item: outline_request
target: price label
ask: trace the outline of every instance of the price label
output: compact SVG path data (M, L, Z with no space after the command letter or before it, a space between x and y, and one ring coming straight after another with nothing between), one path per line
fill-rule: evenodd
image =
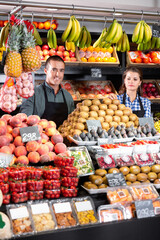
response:
M144 117L143 118L139 118L139 122L140 126L144 126L146 123L150 125L151 128L154 128L154 122L153 117L146 117L148 118Z
M72 211L71 207L70 202L65 202L63 203L57 203L53 204L55 211L55 213L61 213L68 212L72 212Z
M152 37L156 37L159 38L160 36L160 26L156 24L153 24L152 27Z
M123 174L121 173L112 173L110 174L106 174L107 182L108 180L108 184L110 187L121 186L127 185L126 184L126 182Z
M20 134L22 138L22 142L27 142L31 141L40 140L41 138L39 131L38 126L30 126L32 127L28 127L20 128Z
M5 168L9 166L13 159L14 155L10 154L0 153L0 167L1 167Z
M35 204L31 205L32 214L34 215L35 214L49 213L50 212L48 203L38 203L40 204Z
M90 201L84 201L82 202L77 202L75 203L77 211L77 212L86 211L93 210L93 208Z
M11 217L14 221L14 219L25 218L29 217L29 213L27 207L26 206L22 206L22 207L11 209L9 210L11 215Z
M103 127L101 126L101 122L98 120L86 120L88 131L90 132L91 129L95 130L96 132L98 127Z
M155 216L153 205L152 200L144 200L140 201L135 201L135 205L136 209L137 218L144 218L151 217Z
M109 138L98 138L98 144L99 146L105 144L113 144L114 143L112 138L108 137Z
M91 68L91 77L94 78L101 78L102 77L102 73L100 68Z

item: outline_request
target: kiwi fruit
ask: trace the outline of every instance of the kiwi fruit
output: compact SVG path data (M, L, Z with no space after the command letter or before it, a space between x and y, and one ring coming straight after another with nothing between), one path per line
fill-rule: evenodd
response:
M149 173L151 171L151 167L149 166L142 166L141 168L141 172L144 173Z
M151 167L151 171L156 173L160 173L160 164L156 164Z
M95 174L102 177L106 175L107 173L108 172L104 169L97 169L95 172Z
M99 187L95 184L92 183L88 184L88 189L97 189Z
M136 174L136 175L140 173L141 170L139 166L136 166L134 165L130 167L130 171L132 174Z
M143 173L139 173L138 175L137 173L137 180L141 182L143 182L147 180L147 174Z
M137 179L136 175L132 173L130 173L126 175L126 180L131 182L135 182Z
M157 179L157 174L154 172L149 172L148 175L148 179L151 181L155 181L153 180Z
M92 180L92 183L98 185L98 186L102 184L103 182L103 180L101 176L96 176L96 175L92 178L91 182Z
M125 175L129 174L130 170L127 166L123 166L125 167L122 167L118 170L121 170L119 171L123 173L123 175Z
M110 168L108 171L108 173L119 173L120 172L118 168Z
M97 188L101 189L102 188L106 188L108 186L106 184L102 184Z

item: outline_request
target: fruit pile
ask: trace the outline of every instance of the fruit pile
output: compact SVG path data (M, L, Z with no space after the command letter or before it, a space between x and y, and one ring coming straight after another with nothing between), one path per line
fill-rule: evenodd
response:
M147 97L151 99L160 98L160 92L157 85L156 86L156 82L152 82L146 81L148 82L144 82L143 81L142 86L143 97Z
M129 51L128 54L129 58L132 63L152 63L159 64L160 62L160 52L158 51L151 51L147 53L146 54L141 51Z
M47 29L54 28L52 29L56 30L59 24L58 24L57 20L53 19L55 20L52 20L52 24L50 20L46 20L45 22L39 22L35 21L31 22L35 25L36 28L40 29L44 29L49 30Z
M72 96L73 100L81 100L80 95L76 88L75 83L72 81L68 81L70 80L66 81L62 81L61 86L63 88L67 90Z

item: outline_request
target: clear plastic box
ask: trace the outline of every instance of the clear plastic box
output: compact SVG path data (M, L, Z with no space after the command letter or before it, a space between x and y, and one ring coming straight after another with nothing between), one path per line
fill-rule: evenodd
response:
M44 184L42 179L40 180L33 179L29 179L28 181L27 179L27 189L30 191L39 191L43 190L43 184Z
M127 186L119 186L117 187L108 187L107 190L107 198L111 204L115 203L124 202L132 202L133 200L132 196L129 190L129 187Z
M61 195L65 197L76 197L78 192L78 189L77 188L73 186L69 188L65 187L62 186L61 189Z
M59 189L60 189L61 183L62 182L58 179L50 179L52 180L45 179L44 182L44 189L48 190Z
M44 190L44 195L47 199L58 198L60 197L60 189L55 189L53 190Z
M153 165L154 163L154 161L151 154L149 153L142 153L140 154L133 154L133 158L135 162L138 166L144 166Z
M61 180L61 185L67 187L75 186L76 188L78 186L79 178L77 177L62 177Z
M112 168L116 167L116 161L115 163L113 156L111 155L106 154L108 153L99 153L95 155L96 160L100 168L106 168L104 169Z
M128 187L130 188L130 191L134 200L140 200L155 199L159 197L159 195L155 187L151 184L143 184L139 185L136 185Z
M49 166L45 166L41 169L43 169L43 178L46 179L59 179L60 177L60 169L57 167Z
M130 155L126 155L126 153L125 154L117 155L114 156L114 158L115 162L116 160L117 166L121 167L126 166L131 166L135 164L133 157Z
M43 199L44 195L44 191L28 191L28 200L39 200Z

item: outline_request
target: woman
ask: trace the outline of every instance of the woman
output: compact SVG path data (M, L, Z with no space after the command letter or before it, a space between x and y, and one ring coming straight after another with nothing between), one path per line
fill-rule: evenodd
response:
M134 67L128 67L125 72L124 72L122 77L124 82L121 87L119 92L121 95L110 94L109 98L114 99L119 99L121 104L125 104L126 106L131 108L133 113L134 113L139 117L150 117L151 115L151 102L146 98L141 97L140 94L140 88L142 81L142 74L140 70L138 68Z

